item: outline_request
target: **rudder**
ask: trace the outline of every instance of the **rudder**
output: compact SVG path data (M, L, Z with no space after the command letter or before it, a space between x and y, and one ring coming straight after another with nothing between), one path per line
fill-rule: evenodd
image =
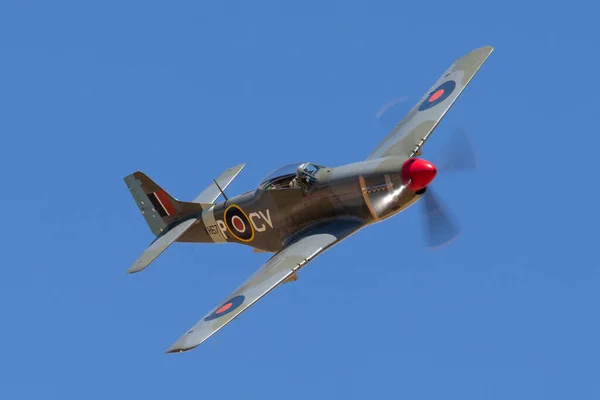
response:
M125 183L152 232L157 236L161 234L169 224L187 214L202 211L202 205L197 203L180 202L169 194L142 172L138 171L124 178Z

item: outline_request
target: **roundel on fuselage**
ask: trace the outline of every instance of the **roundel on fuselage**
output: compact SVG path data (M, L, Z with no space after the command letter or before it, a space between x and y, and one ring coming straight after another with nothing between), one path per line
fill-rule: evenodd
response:
M224 211L224 218L227 229L230 234L237 239L244 242L252 241L254 237L254 227L246 214L238 205L232 204Z

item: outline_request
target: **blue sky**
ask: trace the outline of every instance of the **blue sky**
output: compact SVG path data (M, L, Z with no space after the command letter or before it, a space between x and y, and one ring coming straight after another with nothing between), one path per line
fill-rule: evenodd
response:
M591 2L457 2L191 2L3 2L0 8L0 169L3 182L0 291L1 315L0 397L9 399L256 398L555 399L600 397L600 324L597 317L600 277L596 242L598 221L596 180L598 84L599 8ZM451 246L432 253L424 248L418 207L362 231L312 262L295 283L279 288L196 350L180 355L164 355L165 349L268 258L238 245L174 245L143 273L129 276L124 272L153 238L121 179L137 169L145 172L177 198L191 200L223 170L244 161L248 165L227 192L251 191L261 178L280 165L301 159L332 166L364 159L388 131L374 116L386 102L405 95L408 99L393 110L400 118L456 58L483 44L496 49L425 147L425 157L433 160L454 128L466 127L477 148L481 167L473 173L437 177L434 187L463 226L463 235Z

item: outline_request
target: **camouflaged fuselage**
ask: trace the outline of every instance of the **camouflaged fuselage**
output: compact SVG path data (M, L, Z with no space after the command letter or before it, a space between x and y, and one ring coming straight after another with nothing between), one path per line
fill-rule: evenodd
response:
M333 168L321 168L316 175L316 181L308 191L298 188L287 188L267 190L260 187L253 191L232 197L190 217L198 218L198 222L189 229L178 241L183 242L218 243L238 243L247 245L260 251L277 252L282 248L287 238L296 232L318 221L344 216L359 219L367 224L377 222L400 212L419 199L422 193L417 193L404 189L401 173L406 158L398 157L387 158L355 163Z

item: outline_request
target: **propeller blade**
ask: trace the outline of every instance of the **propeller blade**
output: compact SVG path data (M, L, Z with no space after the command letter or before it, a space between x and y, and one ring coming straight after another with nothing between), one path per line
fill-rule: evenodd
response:
M452 133L450 138L440 153L440 158L436 165L440 172L451 172L473 170L477 168L478 164L478 158L475 149L471 140L465 129L455 129Z
M427 247L432 248L437 248L448 244L454 240L460 235L461 231L458 225L448 212L443 204L429 187L428 187L423 197L426 241Z
M405 96L393 100L389 102L385 105L376 113L376 117L386 130L390 131L400 122L407 112L406 107L403 107L403 103L407 101L409 97Z

